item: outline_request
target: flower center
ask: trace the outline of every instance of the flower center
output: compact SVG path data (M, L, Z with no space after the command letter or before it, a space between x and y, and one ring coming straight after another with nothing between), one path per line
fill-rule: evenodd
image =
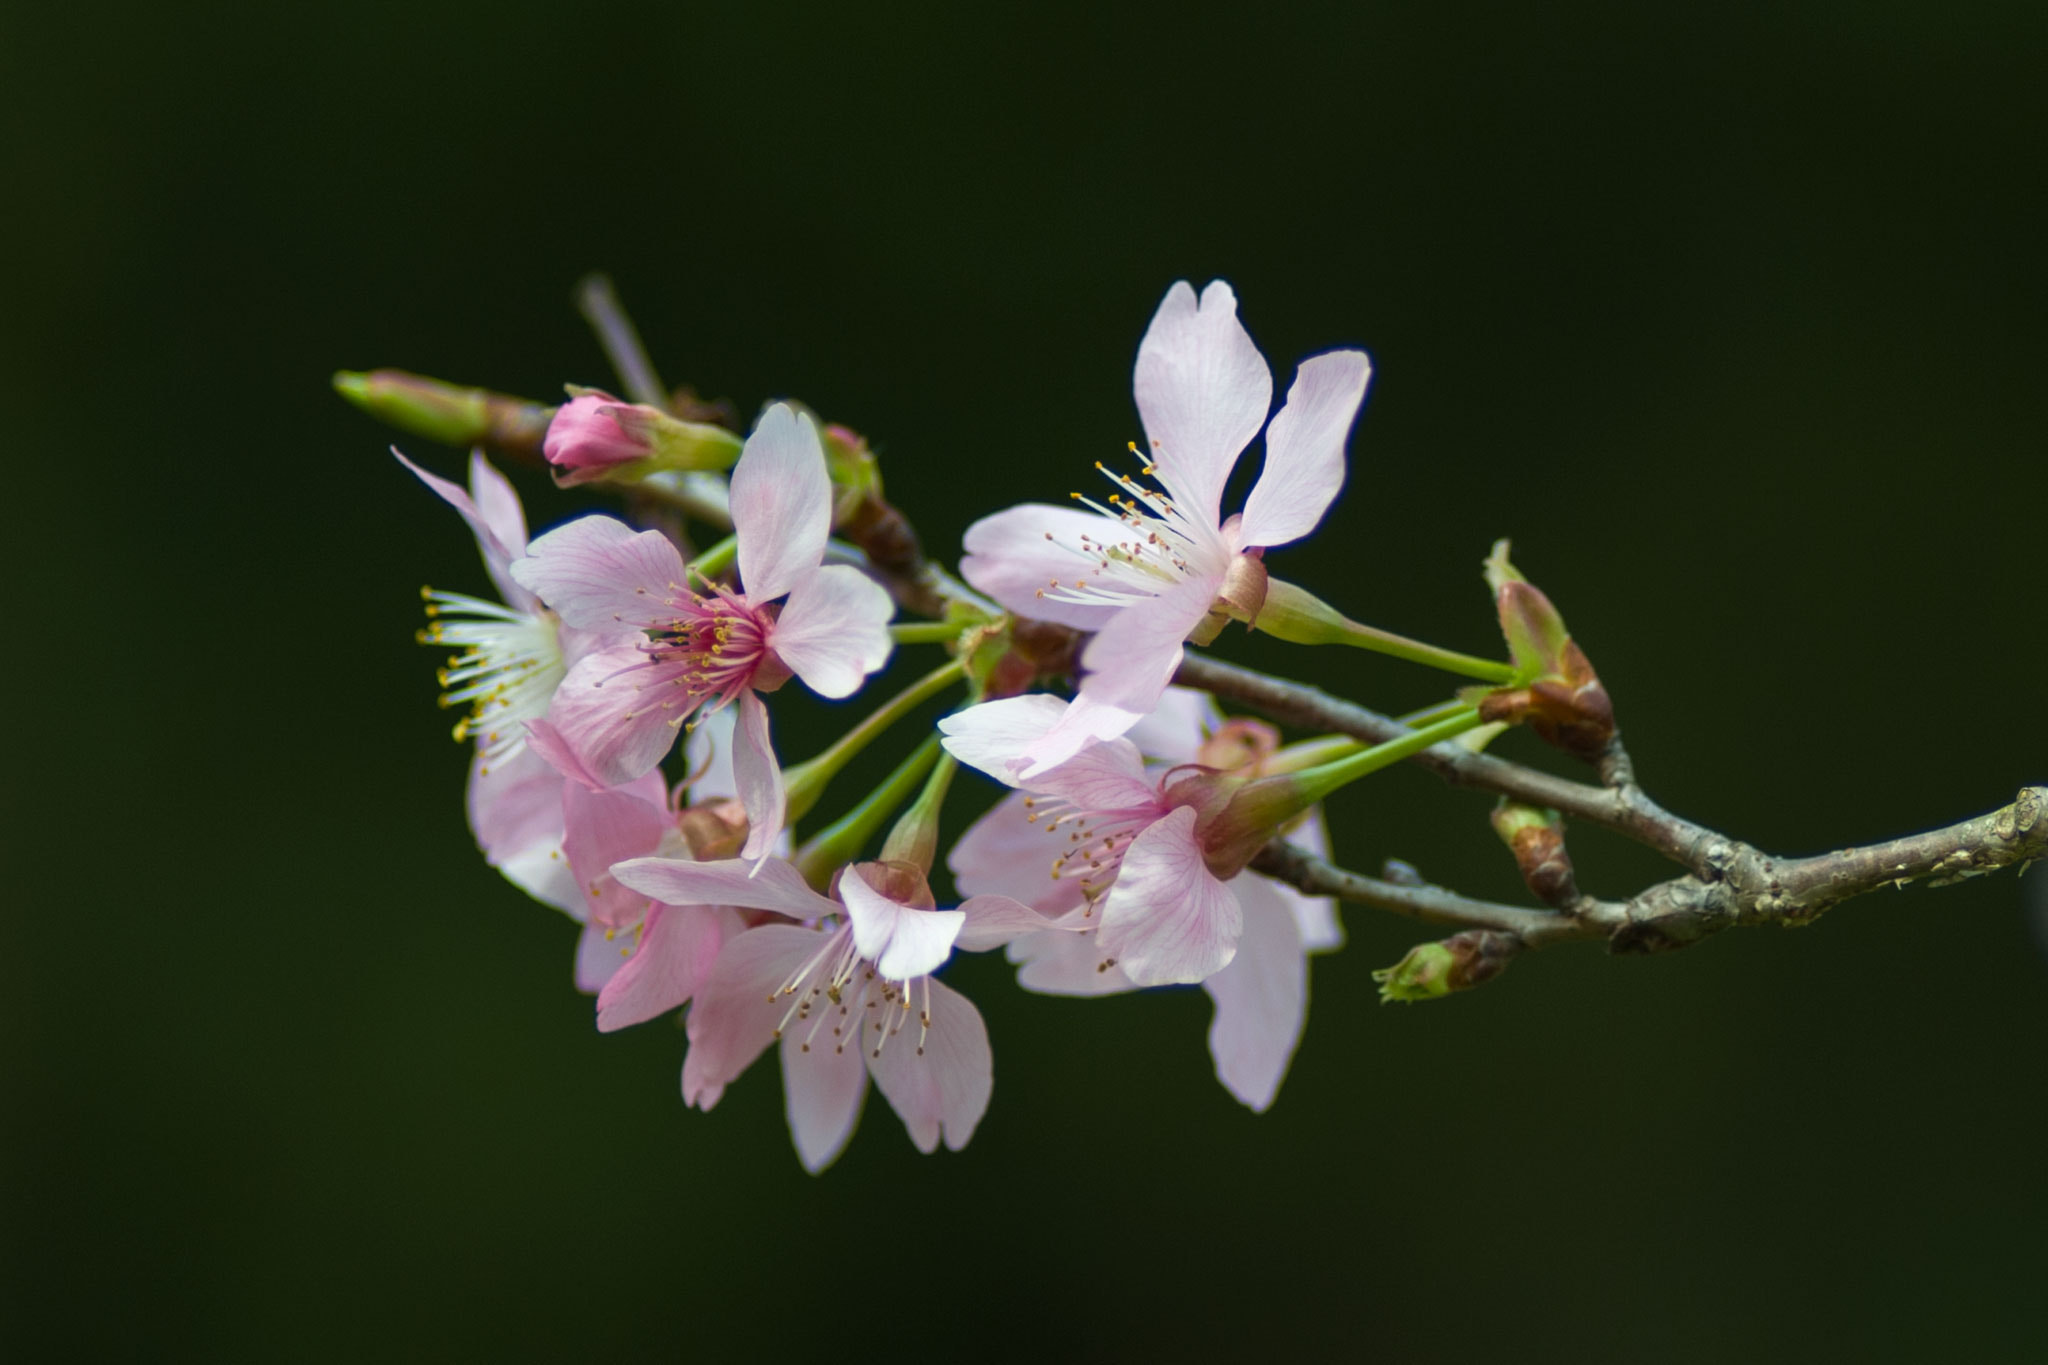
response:
M672 595L663 603L673 615L650 622L651 641L645 647L651 665L681 667L670 680L686 690L691 708L708 703L713 710L732 701L757 682L757 674L775 671L768 641L773 615L750 604L744 596L712 583L707 596L671 586Z
M444 708L467 706L470 712L453 727L456 740L478 738L486 772L525 747L525 722L543 716L565 672L553 614L531 615L480 598L421 588L428 625L417 633L419 643L457 649L436 675L444 691L438 702Z
M1105 524L1100 534L1083 532L1068 539L1047 530L1046 539L1071 553L1080 564L1073 579L1054 579L1036 593L1038 597L1084 605L1120 605L1135 597L1156 596L1183 578L1213 571L1219 551L1214 538L1180 512L1166 489L1151 487L1139 480L1153 476L1156 467L1145 463L1137 477L1118 473L1097 461L1096 468L1120 490L1109 494L1104 504L1077 492L1071 496L1101 516Z
M820 1037L829 1023L829 1041L838 1054L850 1045L868 1048L875 1059L911 1022L913 991L921 988L921 999L916 1012L919 1028L915 1053L923 1056L931 1025L929 975L896 983L880 976L873 963L858 955L849 923L830 931L824 944L785 979L768 1001L791 1000L773 1036L798 1035L802 1052L824 1044Z
M1027 822L1062 838L1051 868L1052 880L1075 879L1087 905L1083 915L1090 915L1117 875L1124 854L1139 832L1155 817L1153 812L1083 810L1062 798L1034 795L1024 797Z

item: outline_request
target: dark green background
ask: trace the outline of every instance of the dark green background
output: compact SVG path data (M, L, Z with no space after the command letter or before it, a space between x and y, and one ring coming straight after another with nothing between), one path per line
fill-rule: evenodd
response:
M1988 809L2048 775L2043 729L2044 12L2036 5L1222 7L1188 10L644 5L576 13L498 4L0 8L8 563L7 906L0 952L0 1321L8 1354L314 1358L889 1350L904 1357L1357 1353L1384 1359L2039 1358L2048 979L2015 878L1857 901L1805 932L1742 932L1660 960L1550 951L1468 998L1416 1010L1378 1008L1368 976L1422 935L1359 911L1348 951L1316 963L1312 1027L1274 1111L1251 1117L1212 1081L1197 992L1082 1003L1024 996L991 959L953 969L990 1021L1000 1083L968 1152L920 1159L880 1102L837 1168L810 1179L789 1151L772 1065L705 1116L679 1104L680 1033L666 1022L600 1038L567 980L572 929L479 865L461 822L462 766L412 634L418 584L483 587L466 534L382 453L389 436L326 390L332 368L396 364L537 395L609 378L567 295L586 268L614 272L665 374L741 405L794 394L879 441L893 493L943 553L976 514L1070 489L1138 432L1127 383L1136 338L1170 280L1228 277L1282 384L1310 350L1363 343L1377 362L1348 492L1319 540L1273 563L1376 623L1472 650L1492 645L1477 562L1498 534L1559 601L1611 687L1645 781L1672 807L1789 854L1890 835ZM1475 894L1515 894L1476 798L1403 770L1346 793L1335 815L1342 854L1362 867L1394 853ZM1435 678L1382 661L1258 648L1233 634L1227 649L1400 708L1435 696ZM1649 856L1588 829L1573 844L1588 887L1622 895L1661 872ZM777 725L798 754L828 733L791 706ZM543 517L576 505L524 479Z

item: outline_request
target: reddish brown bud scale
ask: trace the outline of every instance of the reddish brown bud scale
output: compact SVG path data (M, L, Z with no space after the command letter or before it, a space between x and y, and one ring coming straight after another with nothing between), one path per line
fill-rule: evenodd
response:
M1491 823L1513 855L1526 885L1539 899L1556 908L1567 908L1579 900L1573 868L1564 840L1564 823L1560 813L1503 799L1492 812Z

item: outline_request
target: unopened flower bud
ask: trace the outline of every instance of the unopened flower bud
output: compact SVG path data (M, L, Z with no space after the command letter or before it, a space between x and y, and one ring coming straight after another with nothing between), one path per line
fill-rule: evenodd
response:
M1468 930L1442 941L1417 945L1394 967L1373 971L1373 979L1379 983L1382 1003L1398 1001L1406 1003L1437 998L1481 984L1502 972L1521 948L1520 941L1511 935L1491 930Z
M543 453L556 469L557 482L565 487L600 479L632 482L659 470L689 471L726 469L736 460L743 444L737 435L720 427L677 419L649 405L623 402L602 391L571 388L572 399L557 411L547 431Z
M537 456L554 410L542 404L478 388L463 387L393 368L366 372L337 371L331 382L339 393L371 416L408 432L454 447L482 446L494 452L529 458Z
M1590 762L1597 761L1613 740L1615 728L1612 702L1584 652L1571 637L1554 605L1508 561L1508 541L1497 541L1485 567L1486 579L1494 591L1503 633L1523 685L1490 690L1470 689L1485 721L1527 725L1547 742Z
M844 424L820 422L821 436L827 459L827 468L834 492L835 526L842 527L859 516L858 508L865 501L881 499L882 485L879 463L865 437Z
M1540 899L1552 906L1565 907L1579 900L1572 864L1564 842L1564 823L1560 812L1503 799L1490 814L1493 827L1511 851L1527 887Z

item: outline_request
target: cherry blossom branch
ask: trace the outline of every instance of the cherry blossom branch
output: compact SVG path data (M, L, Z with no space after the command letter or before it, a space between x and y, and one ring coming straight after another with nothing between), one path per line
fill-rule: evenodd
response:
M1605 938L1614 952L1653 952L1683 947L1732 925L1808 923L1840 902L1884 887L1930 878L1930 885L1944 885L2048 856L2048 786L2023 788L2011 805L1944 828L1813 857L1784 860L1727 840L1733 851L1712 876L1689 875L1653 885L1623 903L1585 897L1564 910L1538 910L1474 900L1431 885L1406 885L1353 873L1279 839L1268 844L1249 865L1313 895L1327 895L1443 925L1510 934L1523 949L1574 939Z

